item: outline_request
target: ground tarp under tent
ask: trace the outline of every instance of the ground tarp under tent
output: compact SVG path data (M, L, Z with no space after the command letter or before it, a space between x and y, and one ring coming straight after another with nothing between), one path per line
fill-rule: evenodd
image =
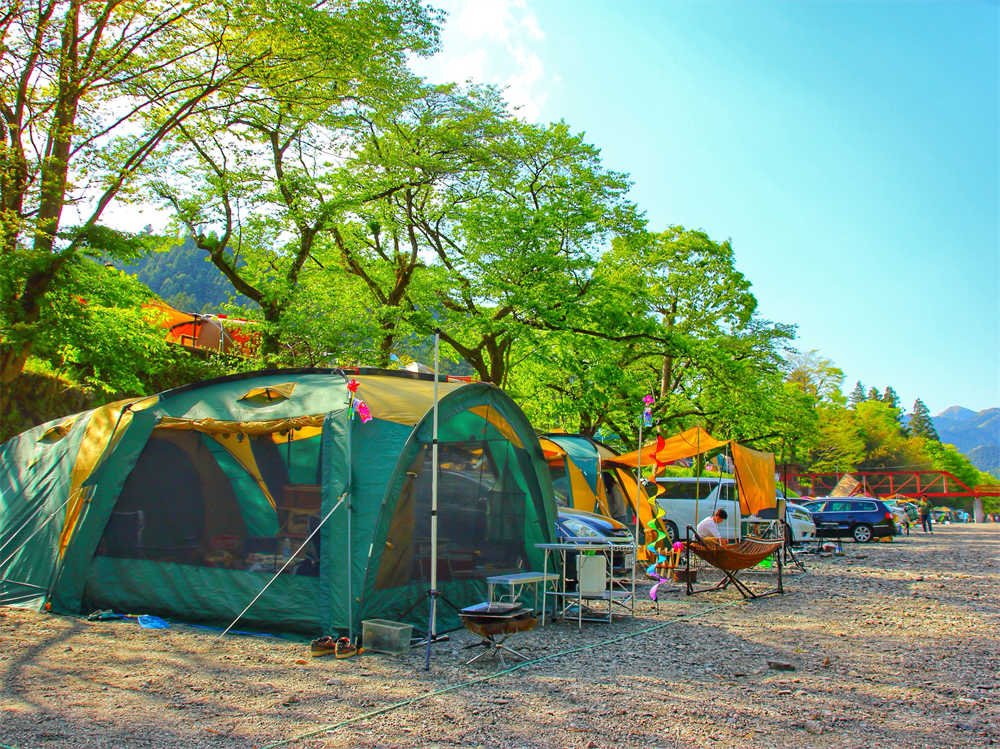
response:
M365 618L397 619L426 627L430 570L431 437L434 376L363 369L353 376L334 369L257 371L199 383L140 400L121 402L34 428L0 446L0 604L28 606L66 613L107 608L130 613L152 613L187 621L229 623L256 596L288 557L294 559L241 620L241 626L312 633L355 630ZM485 599L487 575L542 568L541 554L533 545L553 540L556 513L548 467L527 418L510 398L491 384L444 382L439 386L438 590L459 608ZM438 604L442 626L458 624L449 606ZM368 409L351 408L350 380L357 382L356 396ZM328 515L311 542L295 553Z

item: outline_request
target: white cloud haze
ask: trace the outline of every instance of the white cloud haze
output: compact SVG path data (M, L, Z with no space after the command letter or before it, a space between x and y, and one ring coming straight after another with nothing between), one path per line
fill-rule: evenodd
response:
M533 46L545 40L545 35L525 0L458 0L442 4L449 14L442 35L442 51L431 59L413 59L411 66L416 73L435 83L471 81L505 87L507 101L524 119L536 121L545 102L543 65Z

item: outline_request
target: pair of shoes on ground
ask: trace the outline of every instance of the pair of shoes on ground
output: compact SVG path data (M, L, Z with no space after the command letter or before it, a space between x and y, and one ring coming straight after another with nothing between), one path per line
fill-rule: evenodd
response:
M311 655L314 657L320 657L333 653L337 659L341 659L348 658L363 652L363 648L358 648L353 645L347 637L342 637L336 640L328 635L314 640L311 644Z

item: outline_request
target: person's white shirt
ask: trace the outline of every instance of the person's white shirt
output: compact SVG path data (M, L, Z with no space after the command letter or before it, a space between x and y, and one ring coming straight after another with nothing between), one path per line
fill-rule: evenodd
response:
M709 516L701 521L697 526L697 534L703 538L712 538L721 539L719 528L714 516Z

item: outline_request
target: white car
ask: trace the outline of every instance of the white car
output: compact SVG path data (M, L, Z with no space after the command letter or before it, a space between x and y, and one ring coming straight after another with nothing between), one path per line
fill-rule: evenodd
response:
M816 539L816 527L811 514L804 506L789 501L786 506L786 519L792 532L792 542L795 544L805 543Z
M737 540L741 519L737 487L734 479L705 477L659 477L656 482L664 491L657 499L657 504L664 512L663 520L671 542L685 538L687 524L696 527L700 520L712 515L720 507L725 509L728 517L719 528L729 541ZM802 506L790 503L786 507L786 520L791 528L793 544L814 540L816 530L811 514ZM779 498L783 496L780 490L776 493Z

